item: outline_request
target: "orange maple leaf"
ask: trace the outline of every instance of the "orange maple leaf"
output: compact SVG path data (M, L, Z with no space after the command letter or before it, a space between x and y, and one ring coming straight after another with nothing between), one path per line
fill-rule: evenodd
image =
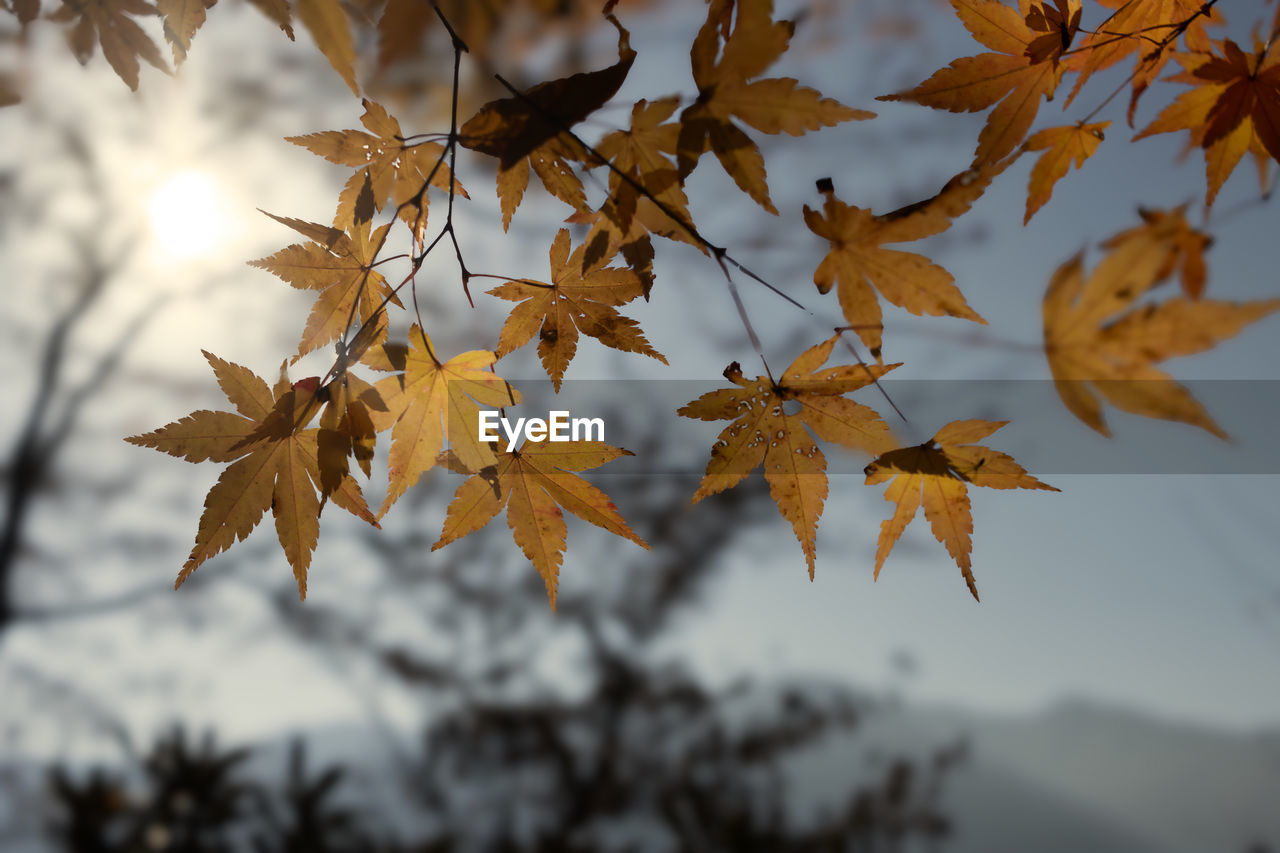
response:
M1182 235L1167 221L1127 232L1108 242L1109 251L1086 279L1080 253L1054 272L1043 302L1045 349L1057 391L1068 409L1079 419L1103 435L1110 435L1095 391L1118 408L1141 416L1178 421L1198 426L1222 438L1228 437L1187 390L1151 365L1169 358L1193 354L1209 349L1280 307L1280 299L1239 303L1179 297L1135 307L1133 303L1169 276L1184 251Z
M519 402L520 394L490 369L497 356L491 351L468 351L441 363L425 333L415 323L410 330L408 346L393 344L370 350L364 362L375 369L403 371L378 381L374 387L386 404L386 412L369 412L376 430L380 432L393 426L388 491L377 517L383 517L398 498L435 464L447 438L451 449L468 470L479 470L496 462L492 445L479 439L479 404L498 408Z
M1128 120L1131 126L1139 98L1157 78L1176 48L1178 35L1182 35L1184 45L1193 52L1208 51L1210 43L1205 26L1222 23L1221 13L1199 0L1098 0L1099 4L1116 10L1092 32L1086 34L1081 43L1065 60L1071 70L1080 72L1065 105L1070 105L1087 80L1095 73L1110 67L1133 53L1138 54L1133 74Z
M917 315L954 316L982 323L987 322L970 308L948 272L921 255L883 248L884 244L914 241L948 230L953 219L967 210L1009 161L1005 161L955 175L933 198L878 216L864 208L848 205L836 198L830 182L820 182L825 197L822 213L804 206L804 218L811 231L830 242L831 248L815 271L814 280L821 294L838 285L838 298L845 318L878 359L882 340L882 314L876 290L890 302Z
M407 142L399 122L378 103L363 99L365 111L361 120L368 132L354 129L322 132L285 138L336 164L356 168L340 195L334 226L346 230L358 219L370 219L374 208L380 212L389 199L398 208L401 218L413 228L425 228L428 198L425 189L428 182L439 189L467 198L467 192L452 175L445 159L445 147L435 142ZM360 210L366 183L369 194L366 205L373 209Z
M1000 489L1026 488L1059 491L1030 475L1008 455L973 443L990 435L1008 423L979 420L954 421L940 429L931 440L920 445L892 450L883 454L866 467L866 484L873 485L891 481L885 493L885 500L896 505L893 516L882 523L878 542L875 571L876 580L888 555L922 505L935 537L944 545L959 567L973 597L979 599L971 562L973 524L967 484Z
M578 333L586 334L615 349L647 355L667 364L666 358L651 346L634 320L619 313L616 308L642 295L645 289L641 278L630 268L605 268L584 266L584 245L570 253L570 236L567 229L560 229L550 250L551 284L521 279L492 288L488 293L519 304L513 308L502 329L496 355L501 358L528 342L535 334L539 335L538 351L544 367L556 390L560 390L564 373L576 352Z
M877 98L886 101L910 101L953 112L973 112L994 106L979 137L973 165L1001 160L1021 143L1035 119L1041 98L1050 99L1059 85L1065 66L1058 60L1070 45L1080 21L1080 0L1055 0L1054 6L1020 0L1018 10L995 0L951 0L954 10L974 38L992 51L955 60L913 89Z
M629 451L596 441L526 442L518 450L508 449L500 453L494 463L477 472L459 486L449 507L440 538L432 547L434 551L483 527L506 506L507 521L516 543L544 579L551 607L555 609L559 570L563 560L567 533L562 508L595 525L648 549L649 545L633 532L606 494L573 473L597 467L624 455L632 455Z
M251 266L267 270L298 289L319 291L318 296L306 323L298 349L298 356L304 355L341 337L354 325L375 328L376 335L365 343L385 340L387 322L384 307L386 303L401 305L384 278L372 265L390 227L388 223L371 232L368 221L355 223L348 232L313 223L266 214L312 239L312 243L291 245L266 258L249 262Z
M1121 249L1138 254L1153 253L1155 258L1164 258L1153 274L1156 281L1162 281L1177 271L1183 293L1191 299L1198 299L1203 293L1207 276L1204 255L1213 242L1213 238L1190 224L1185 217L1186 204L1167 211L1142 208L1138 210L1142 224L1118 233L1102 243L1102 247L1110 250Z
M1205 150L1207 190L1206 205L1211 205L1219 189L1251 146L1257 144L1273 159L1280 161L1280 52L1270 52L1265 44L1257 44L1253 55L1246 54L1230 39L1214 43L1221 52L1177 56L1185 71L1168 79L1194 86L1165 108L1148 127L1135 136L1135 140L1159 133L1188 130L1193 144Z
M679 175L683 178L689 174L709 146L738 187L771 213L778 214L769 197L764 162L757 145L733 122L734 118L767 135L785 132L794 136L850 120L874 118L874 113L850 108L791 78L756 79L786 51L794 31L793 21L773 21L773 0L712 0L706 19L691 49L692 72L699 92L697 101L681 113L678 146ZM734 4L738 13L731 32L726 25Z
M1106 121L1092 124L1080 124L1044 129L1032 135L1024 144L1025 151L1044 151L1032 168L1029 183L1024 225L1050 199L1056 182L1066 175L1073 162L1076 169L1080 169L1088 158L1093 155L1104 138L1104 130L1111 122Z
M125 439L132 444L153 448L190 461L230 462L206 497L192 552L176 579L175 587L181 585L202 563L247 537L270 507L274 517L278 538L292 568L301 598L305 598L309 563L318 538L322 496L377 527L355 480L346 472L345 457L339 470L333 457L322 454L319 440L320 430L306 427L320 410L316 396L319 381L315 377L290 384L283 373L273 389L251 371L205 352L220 386L238 412L198 411L152 432Z
M811 581L815 570L817 526L828 491L825 456L805 427L820 439L878 454L894 445L889 429L875 411L842 396L870 384L898 365L847 365L821 369L839 338L838 334L798 356L776 383L764 375L748 381L736 361L727 368L724 376L738 388L710 391L678 410L678 415L709 421L731 419L712 448L705 474L693 502L736 486L761 464L772 496L783 516L790 522L806 556Z

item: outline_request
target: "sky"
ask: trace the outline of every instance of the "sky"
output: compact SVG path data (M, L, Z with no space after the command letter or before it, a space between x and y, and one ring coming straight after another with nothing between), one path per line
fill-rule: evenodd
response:
M873 584L875 535L891 508L857 475L866 460L832 453L835 475L819 535L817 574L812 584L788 525L775 513L742 530L703 606L686 611L659 651L694 666L710 680L812 674L873 688L901 683L892 660L904 653L917 663L907 687L915 699L1011 715L1079 695L1178 720L1249 730L1280 723L1280 594L1274 429L1280 319L1262 323L1213 352L1169 365L1178 378L1203 380L1207 399L1224 379L1247 379L1213 413L1240 442L1231 448L1188 427L1108 414L1117 436L1109 442L1072 420L1048 392L1040 339L1040 300L1054 267L1136 221L1136 206L1199 205L1205 188L1198 154L1179 161L1180 140L1169 136L1131 145L1120 113L1107 143L1081 173L1068 176L1028 227L1021 224L1029 162L1014 165L952 231L925 244L991 325L913 318L889 308L885 336L906 380L901 395L912 423L895 427L926 439L935 410L950 418L1023 416L992 438L1062 493L974 493L974 566L983 602L975 604L943 549L917 518ZM185 557L203 493L217 473L127 446L120 439L220 402L200 348L271 375L297 333L308 299L242 263L286 245L291 235L256 210L323 221L344 174L281 137L357 125L360 105L305 41L291 46L250 8L228 4L214 9L183 70L172 79L144 69L140 93L132 96L98 57L81 70L49 27L36 27L28 57L29 101L46 124L17 109L0 112L0 163L25 201L0 218L9 400L28 400L34 391L32 347L76 267L73 229L91 228L127 257L110 292L75 334L88 353L108 346L157 299L167 300L153 322L132 334L123 369L108 391L95 397L59 471L59 491L36 510L31 529L38 555L59 573L30 572L32 589L53 599L170 580ZM782 366L839 321L832 300L820 301L810 279L824 247L803 228L799 209L819 203L813 181L831 175L842 199L881 211L928 196L967 165L982 118L874 102L874 95L905 88L974 46L958 23L934 4L912 4L930 14L909 42L866 37L895 27L892 13L864 14L861 4L820 3L778 69L880 118L764 145L779 221L744 200L712 162L696 172L689 189L703 230L807 306L802 311L742 279L738 285L773 366ZM143 731L179 714L216 721L241 737L362 714L360 702L313 658L276 639L177 630L200 605L162 594L137 614L18 632L6 640L7 665L33 659L105 693L115 675L86 665L91 650L109 641L143 685L127 713ZM568 377L648 382L661 396L715 388L728 361L757 366L716 266L685 247L663 245L652 302L628 307L672 365L583 345ZM1223 191L1211 220L1210 295L1240 301L1277 295L1275 219L1246 163ZM458 214L463 249L495 271L539 277L563 209L534 190L504 237L487 173L463 173L473 198ZM690 92L686 49L701 15L697 4L672 3L660 17L629 16L640 57L620 98ZM312 596L326 605L362 557L349 525L326 523L312 571ZM62 159L43 156L59 122L78 129L93 149L110 204L96 209ZM460 292L434 288L432 308L450 316L451 337L491 336L504 315L492 299L470 313ZM175 196L201 198L217 241L185 246L164 231L183 211L165 204ZM590 585L593 528L572 527L564 573ZM241 548L278 580L289 573L267 526ZM250 625L267 623L271 613L241 588L209 591ZM670 427L697 455L709 448L719 427L689 423ZM20 404L0 412L0 437L8 446L24 412ZM613 39L606 31L592 44L600 63L611 61ZM573 650L542 664L550 672L572 673ZM1210 474L1159 473L1205 457ZM512 366L509 378L539 379L533 359ZM88 379L91 360L72 358L71 379ZM613 108L592 121L599 130L626 117ZM1139 127L1154 114L1155 97L1139 111ZM407 508L388 522L418 524ZM1244 21L1252 4L1238 3L1230 11ZM200 572L217 575L227 563L214 560ZM629 430L653 422L645 409ZM457 276L447 263L430 275ZM1017 387L973 380L1021 380Z

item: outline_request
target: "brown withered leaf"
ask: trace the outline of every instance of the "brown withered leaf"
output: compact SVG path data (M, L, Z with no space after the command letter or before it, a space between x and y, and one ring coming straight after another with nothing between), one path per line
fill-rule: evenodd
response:
M83 65L92 57L95 41L101 45L103 55L116 73L132 90L137 91L139 80L139 58L168 74L170 70L156 45L131 16L146 16L159 14L157 9L145 0L68 0L49 17L56 21L76 21L68 36L72 51Z
M584 265L584 245L570 253L570 236L567 229L560 229L550 251L551 284L526 280L509 282L487 291L492 295L517 303L502 328L497 354L500 359L539 335L538 351L544 367L556 390L560 389L564 373L576 352L579 332L621 351L642 353L667 364L666 359L650 345L635 321L619 313L616 308L644 294L644 282L633 269Z
M898 365L850 365L822 368L839 338L838 334L806 351L790 365L776 384L766 376L746 379L736 361L725 370L725 377L737 387L708 392L676 411L679 415L708 421L731 420L713 446L703 480L693 498L694 503L735 486L762 464L771 495L783 516L789 521L805 555L811 580L815 571L817 526L828 492L825 456L811 435L876 455L895 445L888 428L874 410L845 398L845 394L871 384Z
M355 480L346 471L345 457L339 469L333 456L321 453L319 430L307 427L321 409L317 397L319 382L315 376L289 384L283 373L273 389L248 369L205 353L219 384L238 412L198 411L154 431L125 439L130 443L159 450L192 461L230 462L206 497L193 548L174 585L179 587L201 564L247 537L270 507L279 540L293 571L301 599L306 595L307 571L318 537L322 494L353 514L377 527Z
M544 579L551 608L556 606L558 576L566 544L567 531L562 510L566 510L595 525L648 549L648 545L632 531L606 493L572 473L597 467L624 455L632 455L629 451L596 441L527 441L517 450L509 448L499 454L495 463L474 474L458 488L449 507L440 539L431 547L434 551L483 527L506 507L507 521L516 543Z
M882 523L878 542L875 571L876 580L888 554L922 506L934 534L958 565L973 597L979 599L971 563L973 524L967 484L1000 489L1026 488L1059 491L1030 475L1008 455L974 443L1002 428L1007 422L967 420L953 422L940 429L933 438L921 445L891 450L881 455L865 469L867 485L875 485L891 481L885 493L885 500L895 505L893 516Z
M460 128L460 142L463 146L498 158L501 170L506 171L541 147L577 124L608 102L622 85L637 55L630 45L628 31L610 17L619 32L619 61L613 65L601 70L580 73L539 84L519 95L492 101L486 104Z
M164 33L173 51L175 63L180 64L184 61L190 49L191 39L206 19L206 12L215 5L216 0L156 0L157 9L164 19Z
M852 109L791 78L756 79L787 50L794 31L794 22L773 20L773 0L713 0L691 50L693 76L699 92L697 100L681 113L677 150L679 175L682 179L692 171L702 154L711 149L740 189L771 213L778 214L769 197L764 161L757 146L735 122L734 118L760 132L770 134L787 133L794 136L851 120L873 118L875 113ZM728 29L729 14L736 5L736 18L732 30Z
M1193 145L1204 149L1207 187L1206 205L1211 205L1218 191L1250 148L1259 147L1274 160L1280 162L1280 53L1259 42L1252 55L1246 53L1231 39L1213 43L1217 52L1176 56L1185 71L1168 79L1193 86L1162 111L1134 140L1160 133L1187 130Z

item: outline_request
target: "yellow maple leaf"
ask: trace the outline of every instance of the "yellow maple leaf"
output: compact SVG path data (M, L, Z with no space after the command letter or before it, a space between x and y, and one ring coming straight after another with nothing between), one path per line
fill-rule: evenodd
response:
M896 449L884 453L865 468L866 484L873 485L890 482L885 494L885 500L896 505L893 516L882 523L878 541L875 571L876 580L888 555L921 506L934 534L958 565L973 597L979 599L971 563L973 524L967 484L1000 489L1026 488L1059 491L1030 475L1008 455L974 443L1002 428L1007 422L967 420L953 422L943 427L929 441L917 446Z
M389 200L399 209L400 217L413 228L421 220L424 226L428 199L424 190L428 182L439 189L467 198L466 190L450 173L444 146L430 141L407 142L399 122L378 103L364 98L365 111L361 120L368 132L354 129L322 132L285 138L334 163L357 169L343 188L334 221L335 228L350 229L356 220L359 197L367 182L373 208L379 212Z
M843 396L872 383L897 365L851 365L822 368L839 338L838 334L804 352L789 366L777 384L764 375L748 381L735 361L724 374L737 388L710 391L678 410L678 415L709 421L731 419L713 446L703 480L693 499L695 503L737 485L761 464L777 508L790 523L806 557L811 580L815 570L817 525L828 493L825 455L811 436L877 454L894 445L888 428L875 411Z
M311 34L316 45L355 95L360 95L355 76L355 48L347 16L338 0L295 0L294 5L298 15Z
M520 401L520 393L489 369L497 357L492 351L468 351L441 363L425 333L415 323L410 330L408 345L385 345L370 351L365 362L376 369L403 371L378 381L374 387L386 406L386 412L368 412L377 432L393 427L388 492L376 517L383 517L398 498L435 464L445 442L469 470L479 470L496 462L492 445L479 440L479 405L500 408Z
M347 474L344 459L340 470L320 453L319 430L306 428L320 409L317 399L318 379L312 378L290 384L283 376L273 389L248 369L205 353L220 386L239 413L198 411L154 431L125 439L130 443L159 450L192 461L230 462L206 497L193 548L174 585L179 587L201 564L247 537L270 507L274 517L278 539L291 566L302 598L306 595L307 571L318 537L322 495L358 517L377 526L354 479Z
M291 245L266 258L251 261L250 265L271 272L297 289L318 291L318 296L306 323L298 349L299 357L343 336L352 325L372 327L377 333L364 344L386 339L385 304L401 304L382 275L371 267L391 224L387 224L370 233L368 221L354 224L348 232L325 226L266 214L313 239L313 243Z
M647 355L667 364L667 360L649 344L635 321L619 313L616 308L642 295L645 289L641 278L630 268L584 267L584 246L579 246L570 254L570 236L567 229L560 229L550 250L551 284L523 279L507 283L487 291L492 295L517 303L502 328L497 354L500 359L528 342L537 333L539 337L538 350L544 368L559 392L565 370L576 353L578 333L586 334L615 349Z
M552 610L556 605L558 577L566 544L567 531L562 509L610 532L630 540L644 548L650 547L632 531L606 494L573 473L597 467L624 455L632 455L629 451L596 441L575 441L569 442L527 441L518 449L507 449L491 464L461 483L448 509L440 539L431 547L434 551L483 527L506 507L507 521L516 543L544 579Z
M830 242L831 248L815 271L814 280L821 294L838 285L837 295L846 320L878 359L882 341L882 314L876 290L891 303L918 315L954 316L982 323L986 322L968 305L949 272L919 254L883 248L884 244L912 241L943 232L979 198L992 179L1007 166L1008 160L964 172L951 179L935 196L893 212L877 216L867 209L849 205L837 199L829 181L820 183L825 198L822 212L804 206L804 218L811 231Z

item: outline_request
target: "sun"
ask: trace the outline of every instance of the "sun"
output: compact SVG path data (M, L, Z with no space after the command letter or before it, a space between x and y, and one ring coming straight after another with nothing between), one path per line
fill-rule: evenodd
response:
M160 253L177 258L192 258L212 254L227 230L228 220L225 201L217 184L211 176L201 171L187 170L175 173L157 187L148 201L148 217L152 236Z

